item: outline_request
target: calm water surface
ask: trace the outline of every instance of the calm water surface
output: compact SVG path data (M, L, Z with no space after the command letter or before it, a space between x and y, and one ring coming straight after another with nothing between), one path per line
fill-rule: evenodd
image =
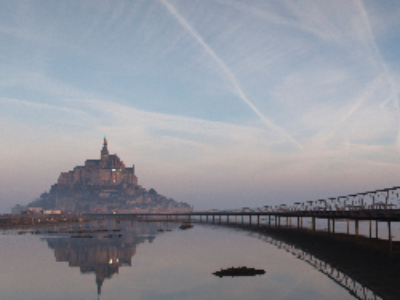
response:
M67 227L45 228L40 229L41 234L31 234L29 229L27 234L18 234L18 231L6 231L1 235L0 250L0 298L12 300L17 299L105 299L231 299L355 299L345 289L311 265L299 259L289 251L255 237L249 232L219 227L196 225L192 229L179 230L179 223L122 221L117 223L113 220L103 220L84 224L82 228L72 225ZM216 277L211 273L232 266L246 266L266 270L266 275L251 277ZM92 236L80 238L71 238L71 236Z

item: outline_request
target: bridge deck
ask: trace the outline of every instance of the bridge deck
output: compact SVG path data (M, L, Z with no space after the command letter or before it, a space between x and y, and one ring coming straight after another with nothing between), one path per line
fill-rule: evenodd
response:
M363 220L394 221L400 221L400 209L366 209L362 210L351 210L339 211L335 210L329 211L330 210L308 211L288 211L266 212L231 212L227 211L211 212L204 211L181 213L129 213L125 214L113 213L89 213L83 214L89 216L98 216L130 217L140 216L138 217L147 216L162 216L166 217L175 216L187 216L185 217L194 216L222 216L226 217L235 216L246 216L250 217L257 216L269 216L292 217L313 217L323 219L340 219Z

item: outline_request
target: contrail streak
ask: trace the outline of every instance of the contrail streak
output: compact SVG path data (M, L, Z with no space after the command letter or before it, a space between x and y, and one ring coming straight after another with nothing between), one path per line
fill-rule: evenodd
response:
M366 29L374 51L382 68L391 88L391 93L387 100L382 103L380 107L384 107L389 101L393 100L397 110L397 114L400 114L399 97L398 95L399 91L396 83L392 75L388 66L384 60L378 47L376 43L375 37L373 33L367 12L361 0L356 0L356 4L357 4L361 12ZM400 127L398 129L396 144L400 147Z
M335 127L330 133L325 135L324 140L326 141L333 137L334 135L341 127L346 121L348 119L353 115L364 102L372 96L374 92L381 83L382 81L381 77L377 77L373 82L369 83L367 89L364 90L361 94L356 97L356 100L353 106L346 113L337 123Z
M240 86L238 81L230 69L226 65L197 33L183 17L179 13L174 6L169 3L165 0L160 0L168 10L173 17L186 29L213 59L217 64L221 68L232 84L237 95L255 112L265 125L278 132L287 138L292 142L299 148L303 148L301 144L299 143L290 135L283 129L272 123L272 121L262 114L258 108L249 100L247 98Z
M400 108L399 106L398 91L396 83L392 75L388 66L384 60L378 47L375 40L375 37L372 30L368 15L364 7L363 3L359 0L356 1L356 2L360 10L370 43L381 67L388 81L391 88L391 94L381 105L381 107L385 106L390 100L394 100L398 113Z

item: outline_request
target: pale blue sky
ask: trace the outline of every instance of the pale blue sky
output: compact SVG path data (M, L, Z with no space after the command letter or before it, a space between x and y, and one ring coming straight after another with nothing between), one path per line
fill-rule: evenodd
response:
M27 203L56 182L60 172L83 164L85 159L99 157L103 134L107 135L110 151L118 154L128 165L135 164L139 183L177 200L191 203L197 208L232 208L309 200L399 185L400 160L399 147L400 4L396 1L351 1L237 0L23 1L0 0L0 120L1 156L0 211L6 211L15 203Z

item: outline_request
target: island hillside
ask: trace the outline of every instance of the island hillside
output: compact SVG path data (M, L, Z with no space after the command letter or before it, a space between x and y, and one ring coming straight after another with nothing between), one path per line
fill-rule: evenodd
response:
M44 193L37 199L28 204L28 208L37 208L42 211L49 210L57 210L65 212L131 213L164 212L186 212L193 211L193 207L186 203L177 201L159 194L154 188L147 190L138 184L138 179L135 173L135 167L126 167L123 161L115 154L109 155L107 139L105 137L103 147L100 152L100 159L90 159L86 160L84 166L77 166L71 171L61 173L56 184L52 185L49 192Z

